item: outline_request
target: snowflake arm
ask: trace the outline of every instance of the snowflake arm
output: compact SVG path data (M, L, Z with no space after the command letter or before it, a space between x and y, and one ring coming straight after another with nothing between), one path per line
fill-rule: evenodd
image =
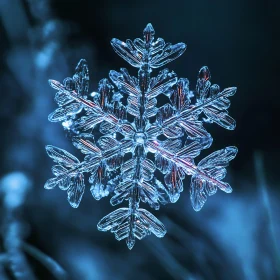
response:
M203 126L203 122L216 123L224 128L233 130L236 122L228 115L227 109L231 105L228 98L236 93L236 88L232 87L221 91L218 85L211 85L209 69L205 66L200 69L195 91L189 91L189 79L177 77L176 73L163 68L156 77L151 77L152 70L163 66L177 58L186 50L185 43L169 44L160 38L154 40L154 29L149 23L144 30L143 39L127 40L123 42L114 38L111 43L116 53L131 65L139 69L137 77L131 76L126 68L121 68L119 72L111 69L109 76L111 82L107 79L103 79L99 82L98 91L89 94L89 73L86 61L81 59L72 78L66 78L63 83L53 80L48 81L57 92L55 98L59 108L49 115L50 122L62 122L63 127L69 134L73 144L84 156L82 162L65 150L50 145L46 147L47 152L56 164L52 169L54 177L48 180L45 185L46 190L58 187L66 192L71 207L78 208L85 190L85 180L88 176L91 194L97 200L110 195L110 204L115 206L128 201L128 207L122 207L105 216L98 224L98 230L113 232L117 240L125 239L129 249L133 248L136 238L140 240L151 233L158 237L162 237L167 233L164 225L151 213L140 207L140 203L146 203L157 211L161 204L174 203L178 200L183 189L183 181L186 175L191 175L190 199L193 209L198 212L205 204L207 197L215 193L218 188L227 193L232 191L230 185L222 180L226 174L226 166L237 155L237 147L229 147L216 151L203 159L196 165L193 160L205 149L211 146L213 140L210 134ZM157 107L157 101L162 93L171 101L161 107ZM199 117L203 114L204 118Z
M153 153L157 153L175 166L182 169L185 174L192 175L191 194L191 200L194 210L199 211L203 206L206 201L206 193L209 195L216 193L217 187L227 193L233 192L230 185L221 181L225 176L226 172L225 167L228 165L229 161L235 157L238 151L236 147L230 147L217 151L200 161L197 166L194 164L192 159L199 154L202 148L200 143L194 142L174 153L167 151L164 145L160 145L157 141L147 143L148 150ZM171 185L171 188L176 189L176 183L173 178L177 178L180 176L172 174L179 171L171 169L170 176L165 178L167 185ZM177 191L181 192L183 189L181 188Z

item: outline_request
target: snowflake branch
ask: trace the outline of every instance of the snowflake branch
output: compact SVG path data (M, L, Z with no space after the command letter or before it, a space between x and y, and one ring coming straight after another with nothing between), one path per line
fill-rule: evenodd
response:
M219 108L217 102L225 102L226 97L234 95L236 92L236 87L230 87L217 94L217 95L207 99L203 102L199 102L193 106L189 106L185 109L183 109L178 115L173 115L165 120L162 125L165 130L167 127L172 126L176 123L182 127L185 128L183 124L187 119L191 122L194 122L194 120L189 120L191 118L194 118L194 116L198 116L199 113L213 106L216 111L213 113L217 119L212 120L216 122L226 128L231 130L235 128L235 124L234 120L230 118L225 110L222 110L226 107L223 103ZM225 125L218 121L225 117L229 118L230 125L225 126Z
M92 101L83 98L79 96L77 92L74 90L71 91L66 89L64 85L63 85L59 82L55 80L49 80L51 87L64 93L71 97L73 99L77 101L93 111L93 113L100 115L102 118L97 122L105 121L111 124L115 125L115 126L121 134L123 131L122 127L126 124L124 124L120 123L118 117L111 113L108 113L104 112L100 106Z
M186 173L194 176L195 175L199 176L205 180L211 182L215 185L216 185L222 190L226 192L231 192L232 190L227 183L225 183L211 176L206 172L202 170L191 161L189 159L191 158L184 158L176 155L179 153L173 153L168 151L159 144L160 143L154 140L155 141L148 141L147 143L147 147L150 152L155 153L160 153L162 157L163 157L174 163L178 166L182 167Z

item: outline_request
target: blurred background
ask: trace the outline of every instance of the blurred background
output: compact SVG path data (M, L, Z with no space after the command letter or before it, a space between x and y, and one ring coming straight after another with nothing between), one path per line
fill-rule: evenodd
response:
M280 103L279 86L279 1L209 1L163 0L145 1L97 0L0 0L0 136L0 190L1 204L0 213L1 233L0 256L0 279L142 279L280 279L280 188L279 163L280 153L278 136ZM117 242L112 234L99 232L95 224L112 209L107 198L97 202L93 199L88 188L78 209L71 208L66 199L66 194L58 189L48 191L43 188L45 181L51 177L51 161L45 153L45 145L50 144L63 148L77 156L81 156L72 146L60 124L49 123L46 116L56 108L54 100L55 91L48 86L49 77L62 82L65 77L73 76L75 67L80 58L88 60L90 71L90 91L97 90L98 80L108 76L109 70L126 66L133 75L137 73L111 49L110 40L114 37L124 40L142 37L142 31L149 21L153 24L157 37L163 37L167 43L185 42L188 46L187 50L180 58L167 66L181 77L187 77L190 81L191 89L195 88L198 70L206 64L210 69L213 81L222 87L237 86L238 92L231 100L230 114L237 122L236 131L227 131L216 125L206 126L214 139L213 145L201 155L205 156L216 150L231 145L238 146L239 153L228 169L227 181L233 186L233 194L219 192L208 200L203 209L197 213L192 210L189 198L189 178L185 178L185 189L178 202L161 208L155 215L166 225L168 232L163 240L152 236L137 242L132 251L127 249L125 242Z

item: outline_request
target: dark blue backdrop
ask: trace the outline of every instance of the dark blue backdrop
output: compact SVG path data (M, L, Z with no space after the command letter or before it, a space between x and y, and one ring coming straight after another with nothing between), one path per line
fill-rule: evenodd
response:
M64 0L57 1L45 0L0 0L0 87L0 118L1 123L0 152L0 176L16 171L23 172L30 180L30 188L21 210L21 220L25 226L25 241L53 258L66 270L72 279L251 279L280 279L279 223L280 199L278 116L280 108L279 87L279 41L278 18L279 4L272 1L170 1L166 0L144 1L96 0L92 1ZM187 178L185 190L177 204L162 207L158 215L166 225L168 233L164 239L158 240L153 236L137 243L132 251L128 250L124 242L117 242L112 234L98 232L96 226L98 220L111 210L108 199L96 202L87 190L79 209L69 207L64 193L58 190L48 191L42 187L51 174L51 161L46 155L44 145L51 144L64 148L77 155L59 124L52 124L47 121L47 115L56 108L53 98L55 93L46 82L51 78L61 81L72 74L76 64L81 57L87 59L90 69L90 90L95 91L99 80L108 76L109 70L129 66L115 54L110 44L111 38L116 37L123 40L142 36L142 31L148 22L152 23L158 36L171 43L184 42L189 46L184 55L167 66L181 77L187 77L190 81L191 89L195 87L197 73L201 66L208 65L212 74L212 81L222 87L238 86L237 94L231 100L230 115L237 119L236 131L227 131L215 125L207 126L215 139L209 153L231 144L239 148L238 156L230 165L228 179L234 190L230 195L220 192L211 197L201 212L195 213L190 206ZM53 279L51 273L41 264L28 255L29 265L39 279ZM5 195L2 191L1 223L5 223ZM5 244L5 230L0 241ZM0 269L4 275L10 272ZM5 252L5 245L0 247Z

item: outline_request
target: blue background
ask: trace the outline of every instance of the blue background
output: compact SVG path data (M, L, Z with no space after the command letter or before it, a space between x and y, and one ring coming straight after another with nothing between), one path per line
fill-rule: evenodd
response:
M25 240L56 260L68 273L71 279L259 279L280 279L279 222L280 207L279 172L279 112L280 108L279 87L279 3L271 1L170 1L166 0L144 1L96 0L92 1L64 0L57 1L39 0L0 0L0 126L0 176L16 171L22 172L29 178L31 186L22 206L20 219L25 225ZM51 177L51 160L47 157L44 147L49 144L64 148L79 157L79 152L75 151L60 125L49 123L46 116L57 107L53 99L55 91L48 86L48 78L61 81L68 76L72 76L77 62L83 57L88 61L90 70L90 91L97 90L98 80L108 76L109 70L126 67L136 76L136 72L111 49L110 40L114 37L122 40L142 37L142 31L148 22L152 23L158 36L172 43L183 42L188 45L187 50L180 58L167 66L180 76L190 79L190 86L194 90L198 71L204 65L208 66L212 75L212 81L222 87L237 86L238 92L231 100L230 114L238 123L235 131L227 131L215 125L205 125L215 140L210 149L204 152L203 156L223 147L233 145L240 149L235 161L231 162L227 178L234 190L231 195L219 192L208 200L202 211L197 213L192 210L189 198L189 177L185 181L185 190L177 203L163 207L156 214L166 225L168 233L162 240L152 236L137 242L132 251L128 250L124 242L117 242L112 234L98 232L96 225L100 218L113 210L106 198L101 201L95 201L87 188L79 209L72 209L66 199L66 194L58 189L49 192L43 188L45 181ZM29 265L39 279L53 279L51 273L41 264L28 257ZM4 195L1 191L1 223L5 223ZM9 275L9 270L5 268L3 274ZM1 246L3 253L6 246ZM1 242L5 239L3 232Z

